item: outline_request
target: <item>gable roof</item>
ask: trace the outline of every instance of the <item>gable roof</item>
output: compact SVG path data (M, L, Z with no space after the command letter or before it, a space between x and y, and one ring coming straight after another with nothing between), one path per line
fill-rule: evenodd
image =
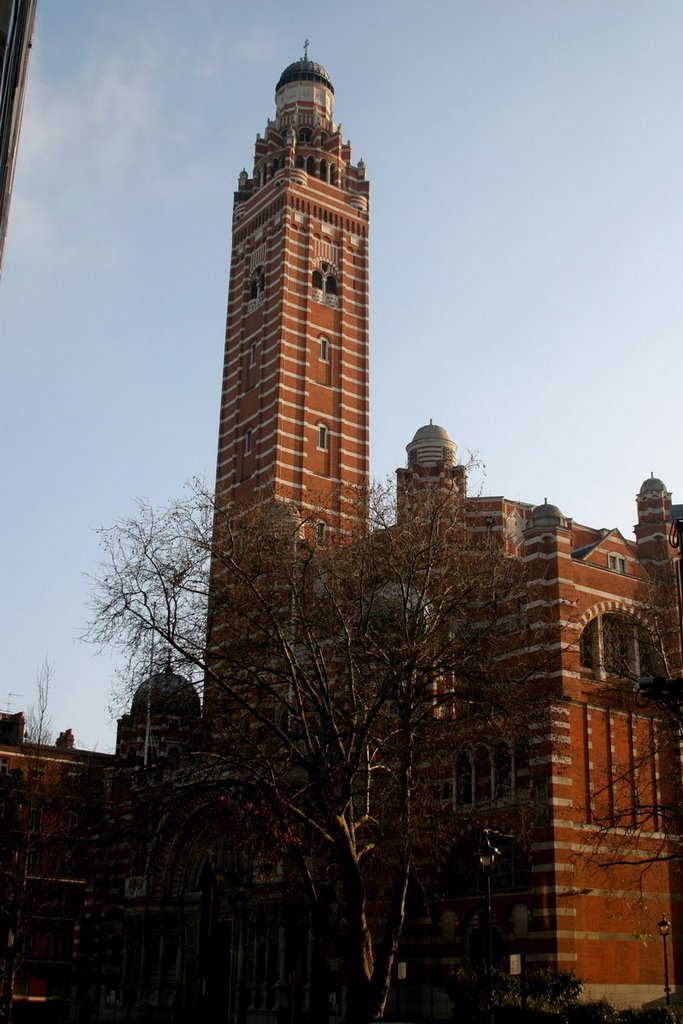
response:
M604 542L611 541L613 545L616 542L617 547L622 547L625 553L632 557L637 557L637 549L634 543L626 539L618 528L600 530L598 535L595 540L573 550L571 558L586 562L590 555L596 552L604 545L606 549L611 546Z

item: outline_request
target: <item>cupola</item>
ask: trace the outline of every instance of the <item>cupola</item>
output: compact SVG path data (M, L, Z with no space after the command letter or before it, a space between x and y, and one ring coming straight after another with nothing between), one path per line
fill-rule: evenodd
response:
M194 686L185 677L173 672L169 665L165 670L154 673L140 684L133 696L130 715L152 714L151 715L168 714L197 717L201 710L200 698Z
M427 468L433 468L443 465L455 465L457 458L457 445L453 442L445 428L435 424L430 420L428 424L418 429L412 440L406 447L408 459L408 467L419 466Z
M558 527L568 528L569 520L563 514L557 505L548 503L546 498L543 504L536 506L533 510L527 522L527 529L533 529L543 527L554 529Z
M669 557L668 539L671 517L671 496L662 480L652 475L644 480L636 497L638 521L635 527L635 532L639 556L642 561L665 560Z
M278 81L275 92L276 110L276 121L279 131L291 124L314 126L319 123L326 129L330 129L332 124L334 97L334 89L329 75L323 66L307 58L308 41L304 48L304 57L292 63L285 68Z
M651 473L650 477L645 479L640 488L638 496L640 498L651 495L659 495L666 492L667 490L665 485L661 479L657 478Z

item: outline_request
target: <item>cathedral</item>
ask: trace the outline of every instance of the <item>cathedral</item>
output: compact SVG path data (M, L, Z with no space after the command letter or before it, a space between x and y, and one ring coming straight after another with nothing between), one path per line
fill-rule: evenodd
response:
M637 706L630 679L680 674L678 643L656 597L673 572L675 553L668 541L672 518L681 515L664 483L653 476L637 483L635 537L579 524L554 504L533 505L499 496L467 496L467 476L447 427L412 424L403 467L396 471L398 517L415 515L415 494L454 495L462 515L459 535L496 548L525 575L510 618L517 648L534 649L541 634L548 656L541 682L543 710L520 709L526 728L523 747L476 728L433 773L440 815L459 839L428 854L432 866L418 893L409 890L404 926L393 963L385 1016L399 1021L449 1017L453 978L485 970L575 972L587 996L633 1006L663 1002L661 916L670 926L667 985L675 999L681 971L683 921L676 810L683 794L679 729L652 705ZM275 88L275 116L256 139L252 170L242 170L235 195L216 480L216 504L281 504L311 518L312 537L319 546L353 533L369 478L369 186L363 161L355 162L334 118L334 88L329 74L306 55L284 69ZM220 1021L259 1024L348 1020L349 984L343 948L320 949L302 891L287 864L260 876L240 874L226 838L235 828L235 807L216 797L215 787L183 769L185 754L207 743L200 698L170 666L146 679L119 725L117 748L101 775L100 855L90 863L76 933L70 1018L108 1022ZM171 785L174 798L157 829L154 813ZM6 773L14 756L11 743L2 749ZM493 857L487 867L479 855L484 842Z
M504 803L529 797L528 777L533 777L533 799L543 804L533 834L507 858L513 863L491 909L501 950L524 955L525 964L575 971L591 995L640 1004L661 996L660 949L656 925L663 909L671 917L673 936L679 932L679 861L649 856L667 848L668 833L656 810L680 800L680 772L665 769L664 758L680 759L677 744L658 742L656 720L613 684L618 654L636 676L657 674L651 634L657 630L646 593L653 575L670 562L671 495L662 481L651 476L638 488L635 542L615 530L595 529L576 523L552 503L534 507L499 497L468 500L469 528L498 535L529 572L528 592L519 611L527 632L538 618L556 622L558 651L548 682L548 719L534 735L527 763L506 765L504 787L494 751L479 741L460 755L443 790L453 812L480 800L487 808L484 818L504 832ZM304 508L312 495L329 499L329 521L317 524L320 532L344 527L344 488L368 482L368 249L369 187L363 162L355 164L333 118L334 88L324 67L305 58L285 68L275 88L275 117L257 139L252 172L242 171L235 199L217 481L218 494L248 499L285 498ZM407 464L397 472L398 498L414 480L465 484L455 444L443 426L422 425L407 446ZM429 963L465 963L478 923L477 893L445 900L430 916L436 933L429 940ZM404 1012L429 1014L438 1003L420 945L411 942L402 981ZM639 851L625 849L636 828Z

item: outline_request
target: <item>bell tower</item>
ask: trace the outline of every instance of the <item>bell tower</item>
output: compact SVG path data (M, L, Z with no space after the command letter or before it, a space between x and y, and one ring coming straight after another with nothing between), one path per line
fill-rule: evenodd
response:
M217 496L237 504L286 499L302 510L325 503L330 528L343 528L346 492L366 486L369 475L368 242L369 186L362 161L353 166L350 147L333 117L334 88L325 68L307 58L307 42L304 57L284 69L275 89L275 117L257 137L252 172L242 171L234 198L231 259L217 467Z

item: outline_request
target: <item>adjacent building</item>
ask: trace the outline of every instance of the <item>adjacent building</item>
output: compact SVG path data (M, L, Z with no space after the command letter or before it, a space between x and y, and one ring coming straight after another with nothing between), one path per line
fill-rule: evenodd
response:
M0 268L1 272L18 148L37 0L0 0Z
M102 816L100 799L103 768L113 756L76 749L71 729L62 732L52 744L39 726L28 736L23 713L0 712L0 1002L6 1020L11 998L16 1019L66 1020L74 1004L73 994L77 990L80 955L80 930L86 897L88 865L94 854Z

